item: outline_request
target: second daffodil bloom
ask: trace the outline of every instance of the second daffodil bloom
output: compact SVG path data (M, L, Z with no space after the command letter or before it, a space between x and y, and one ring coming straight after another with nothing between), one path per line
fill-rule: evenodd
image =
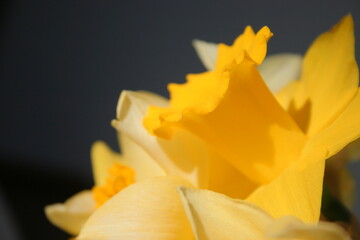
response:
M87 209L88 216L93 213L82 228L83 222L70 231L82 240L103 239L156 239L160 240L223 239L239 239L240 235L252 239L350 239L341 228L329 223L319 223L323 179L326 160L360 135L360 97L358 93L358 69L354 56L354 44L353 21L350 15L343 18L339 24L316 39L302 60L298 55L282 55L266 58L267 42L273 34L267 26L256 33L249 26L234 42L232 46L195 41L194 45L209 71L201 74L188 74L186 84L169 84L170 101L151 93L125 91L121 94L117 110L117 119L111 123L119 132L123 155L112 152L104 143L95 143L92 154L96 187L98 208L94 204ZM68 216L71 201L61 205L52 213L59 213L59 208ZM61 227L57 216L51 220ZM119 178L122 184L115 184ZM116 166L117 161L123 165Z

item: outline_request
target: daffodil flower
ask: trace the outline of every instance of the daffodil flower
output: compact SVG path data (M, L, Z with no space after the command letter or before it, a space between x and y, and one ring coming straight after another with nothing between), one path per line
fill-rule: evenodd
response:
M136 144L126 137L122 135L119 140L121 144L122 154L117 153L111 150L108 145L101 141L95 142L92 147L91 154L95 187L92 191L88 189L74 195L63 203L58 203L46 206L45 211L47 218L56 226L73 235L78 235L84 224L92 213L102 204L118 192L129 185L128 181L132 183L155 176L161 176L165 175L163 169ZM120 167L122 167L135 173L134 179L122 171L109 174L109 170L116 170ZM126 184L119 188L116 182L107 183L108 176L117 178ZM109 193L109 195L105 194L101 191L103 187L108 188L115 188L116 192ZM94 190L98 191L94 195Z
M193 230L197 239L211 239L209 235L197 235L199 231L208 231L216 225L214 218L225 220L220 209L209 213L214 220L194 223L194 219L201 216L196 212L190 212L193 203L188 192L201 190L185 190L191 188L203 188L224 194L247 200L240 201L242 205L263 210L253 211L251 216L238 211L232 229L239 223L249 227L240 229L237 234L247 234L255 239L267 239L263 236L275 237L302 237L313 240L315 236L327 236L331 239L348 239L338 228L317 225L319 218L325 160L360 135L359 98L357 94L357 67L354 57L353 23L351 17L347 15L336 28L318 38L305 56L300 81L290 82L299 73L294 70L278 84L268 83L276 96L266 86L261 76L277 76L259 66L266 56L266 43L273 33L265 26L256 35L249 26L231 47L222 44L218 45L215 63L209 60L206 64L211 71L201 74L188 75L188 83L181 85L170 85L171 102L151 93L126 91L121 94L117 110L117 119L111 123L120 133L121 143L131 143L132 151L123 150L123 157L110 151L103 143L96 144L92 151L101 153L92 155L96 185L106 184L107 172L117 161L135 170L134 183L124 188L95 210L95 203L89 213L94 212L85 223L77 224L78 228L71 231L75 236L80 232L78 239L193 239ZM68 219L78 210L65 202L55 211L47 210L48 216L54 223L63 228L58 213ZM333 103L334 109L321 110L332 95L340 99ZM222 239L234 239L234 235L226 235L229 229L225 228L214 235ZM267 215L267 219L252 226L250 221L261 215ZM272 229L269 225L280 226L277 231L268 234L265 229ZM287 62L276 57L279 69ZM225 200L224 211L232 209ZM291 214L290 220L277 219ZM315 92L320 89L325 90L321 95ZM259 231L255 233L253 227L259 227ZM143 117L146 130L142 125ZM325 77L329 83L325 86Z
M280 92L285 86L289 85L287 92L290 89L294 90L294 87L300 76L302 58L300 54L286 53L277 54L266 57L263 63L257 67L265 83L277 99L279 97L279 103L284 104L284 108L288 108L289 101L281 101L281 98L286 90ZM326 162L325 181L331 193L345 204L350 209L352 208L354 200L355 190L355 181L347 169L346 164L352 161L356 161L360 159L359 147L360 141L358 140L348 145L340 152L332 157ZM218 48L218 44L198 40L194 40L193 45L196 50L199 57L207 70L213 70L215 67Z
M279 91L275 98L264 83L256 67L262 63L266 53L266 43L272 34L266 26L256 34L248 27L243 34L234 42L233 46L219 45L216 63L213 70L205 73L188 75L186 84L169 84L171 97L169 107L151 106L144 120L144 125L151 134L168 139L180 129L191 133L203 140L209 149L218 155L223 162L233 167L243 175L242 185L252 186L247 190L242 198L257 204L276 218L285 215L293 215L306 222L317 222L319 218L325 160L335 154L350 142L358 138L360 133L360 96L358 92L358 69L354 56L354 37L352 16L343 17L341 22L330 31L317 38L305 55L300 79ZM221 164L216 163L216 170L221 171Z

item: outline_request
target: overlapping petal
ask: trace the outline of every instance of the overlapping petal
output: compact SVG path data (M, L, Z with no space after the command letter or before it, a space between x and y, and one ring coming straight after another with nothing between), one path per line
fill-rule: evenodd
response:
M125 136L121 136L120 139L122 151L122 154L117 153L112 150L106 143L102 141L98 141L94 143L91 150L91 154L93 173L96 185L104 185L108 174L108 170L113 166L116 161L135 170L135 177L136 181L148 178L154 176L161 176L165 175L164 170L158 165L156 161L149 156L145 151L131 140Z
M276 221L267 228L266 232L266 236L272 239L290 239L313 240L325 239L330 240L351 240L350 236L347 234L343 228L335 224L322 221L315 225L316 224L307 225L298 219L292 216L285 216Z
M265 85L257 71L254 63L246 57L240 64L235 64L223 72L219 81L221 86L216 88L222 96L215 102L208 101L209 106L197 104L190 107L185 107L180 111L176 108L161 109L154 107L149 108L148 114L144 121L145 127L159 136L168 137L172 130L170 127L182 128L198 136L208 144L222 157L250 179L259 183L265 183L270 181L289 165L289 161L296 160L305 141L304 135L287 113L281 107ZM182 98L190 101L187 96L201 95L206 89L201 88L202 84L198 84L197 93L195 83L190 82L182 88L191 88L187 94L185 90L176 94L182 94ZM157 121L157 128L153 121ZM257 149L261 145L261 152ZM215 95L210 93L213 98Z
M193 234L184 212L180 198L176 190L180 185L191 187L191 184L185 180L178 177L168 176L166 177L156 177L133 184L117 194L98 209L89 219L86 223L77 239L80 240L126 240L130 239L147 240L179 240L192 239Z
M290 83L299 79L301 70L302 62L303 59L301 55L297 54L289 53L284 53L280 54L276 54L272 55L266 57L264 61L258 68L260 74L264 80L264 81L271 91L276 94L278 92Z
M58 203L46 206L45 209L45 213L49 221L56 226L73 235L77 235L80 231L88 218L91 215L95 208L95 203L92 197L92 192L87 190L78 193L71 197L63 203Z
M320 239L343 240L350 240L349 236L344 229L334 224L321 222L314 224L305 224L300 220L292 216L286 216L279 219L275 219L265 211L257 206L246 201L232 199L221 194L205 190L192 189L182 186L179 190L187 216L191 224L196 240L216 240L220 239L225 240L252 239L260 240L281 239L317 240Z
M325 163L324 161L326 153L325 149L317 149L310 154L302 156L300 160L294 163L288 168L277 178L269 184L259 187L255 192L251 194L247 200L259 206L276 218L286 215L290 215L295 216L305 222L316 223L320 218L321 199L323 188L323 182Z
M151 93L124 91L121 95L118 106L118 110L117 119L112 122L113 126L122 133L134 141L156 161L164 170L168 174L181 176L188 180L196 186L206 187L208 183L208 155L205 147L202 142L190 133L183 131L177 131L174 137L171 141L166 141L151 135L142 127L142 120L146 113L146 108L155 101L161 102L161 104L166 105L167 101L161 97Z
M295 94L289 112L308 136L311 137L328 126L337 119L338 115L345 109L354 98L358 89L358 81L359 75L354 53L354 24L351 15L347 15L336 25L328 32L321 35L316 39L307 52L304 59L299 88Z
M218 45L215 43L208 42L196 39L192 41L193 48L194 47L196 51L196 52L203 64L207 70L213 70L215 67L216 62Z
M302 59L301 55L297 54L289 53L283 53L271 55L266 57L264 61L258 68L260 73L266 84L272 92L276 93L280 90L285 86L291 82L299 79L301 70L302 63ZM200 59L205 67L209 70L214 70L216 62L216 58L218 53L218 44L213 43L195 39L193 41L193 45Z
M224 195L206 190L199 190L182 187L179 190L187 216L191 224L195 236L197 240L216 240L220 239L225 240L237 240L241 236L242 239L264 239L264 232L267 226L272 223L273 218L271 216L254 205L242 200L234 200L229 198Z

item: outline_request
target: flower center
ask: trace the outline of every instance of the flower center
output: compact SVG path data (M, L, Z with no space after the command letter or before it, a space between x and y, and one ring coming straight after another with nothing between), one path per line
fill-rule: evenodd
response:
M135 182L135 171L131 168L116 162L108 171L108 175L106 180L106 184L99 186L94 186L92 190L94 200L96 204L96 208L100 207L103 204L109 199L123 189L128 186Z

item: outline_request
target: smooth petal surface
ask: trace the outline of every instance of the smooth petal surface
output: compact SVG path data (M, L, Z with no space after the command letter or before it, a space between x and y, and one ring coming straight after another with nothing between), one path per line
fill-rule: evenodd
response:
M125 136L121 136L120 139L123 154L116 153L104 142L98 141L93 144L91 158L92 156L93 169L96 185L100 186L105 184L109 169L113 166L116 161L131 168L135 171L135 180L138 181L151 177L156 176L164 176L165 174L164 170L160 167L154 159L153 159L140 147L130 139Z
M222 158L217 154L209 149L209 184L207 189L220 193L224 194L232 198L243 199L247 198L259 185L248 178L238 170L232 165Z
M271 55L266 57L264 61L258 68L259 71L266 84L273 93L276 93L291 82L291 81L298 80L300 76L301 69L302 63L302 56L297 54L287 53L283 53L281 54L277 54Z
M207 70L213 70L215 66L216 62L217 52L217 48L218 48L217 44L196 39L195 38L192 42L192 44L195 49L198 56Z
M183 204L192 227L194 233L197 240L229 240L250 239L254 239L258 240L265 239L264 234L266 228L272 223L273 219L272 217L254 205L245 201L230 199L224 195L206 190L200 190L181 187L179 191L182 197Z
M191 187L190 183L178 177L169 177L156 177L133 184L117 194L97 210L89 219L86 223L77 239L82 240L127 240L131 239L144 240L179 240L192 239L193 235L182 206L180 197L176 190L180 185Z
M120 133L119 136L119 140L123 157L124 159L123 163L128 166L134 169L136 173L135 177L136 181L140 181L154 176L165 176L166 174L162 167L158 163L155 159L150 156L144 149L135 142L125 135Z
M346 109L340 114L336 120L325 129L317 134L309 140L305 147L305 151L308 151L309 149L322 148L320 147L326 148L327 152L327 158L331 157L338 152L343 148L349 143L359 138L360 136L360 93L357 92L356 96Z
M350 14L342 19L340 23L334 26L330 31L319 36L311 46L305 55L303 64L302 75L300 80L301 84L295 96L292 106L289 111L299 125L307 134L310 137L331 124L353 99L358 89L358 80L359 74L354 52L354 23Z
M321 239L332 240L351 240L350 236L347 234L343 228L335 224L327 222L320 222L315 225L307 225L292 216L287 216L281 218L277 220L267 228L266 233L267 236L272 239L288 239L311 240L317 240Z
M86 221L95 209L95 204L93 200L91 191L83 191L76 194L67 200L63 203L58 203L46 206L45 211L46 216L50 222L54 225L67 232L73 235L78 235L81 229Z
M108 174L108 170L112 167L115 162L122 162L123 160L121 155L111 150L110 148L105 142L101 141L97 141L92 145L91 150L91 157L93 174L95 185L99 185L97 186L104 185L106 182L106 178Z
M275 97L281 106L287 111L289 111L289 108L292 107L293 102L293 98L296 92L297 92L300 85L300 82L298 81L291 81L290 83L285 86L279 91L274 94Z
M208 183L208 158L206 149L201 141L191 134L180 130L175 132L173 140L167 141L150 135L142 125L142 120L146 114L146 110L150 104L157 104L161 106L166 105L167 101L163 98L154 94L149 93L124 91L121 95L118 106L118 111L117 119L112 122L113 126L135 142L154 159L155 159L167 174L182 176L196 186L206 187ZM147 98L143 96L146 94Z
M286 215L291 215L296 217L307 223L316 223L319 219L320 215L321 199L323 187L323 180L325 164L325 149L316 149L311 154L304 156L287 169L277 178L269 184L258 188L247 200L259 206L267 212L271 214L275 219Z

